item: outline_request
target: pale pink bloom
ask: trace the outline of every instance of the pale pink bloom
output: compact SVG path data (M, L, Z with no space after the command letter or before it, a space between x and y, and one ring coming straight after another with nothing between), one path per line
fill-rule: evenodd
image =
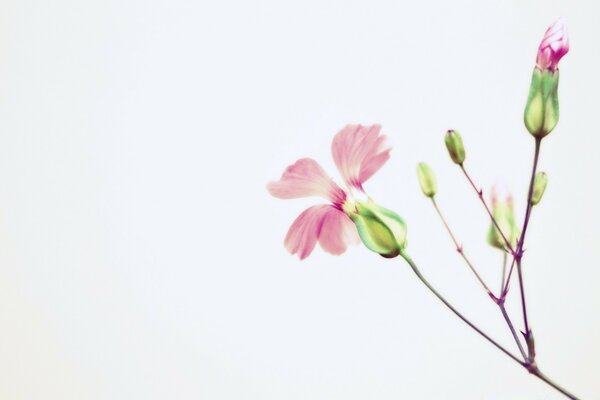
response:
M355 225L343 209L353 189L365 193L362 186L389 158L390 148L385 145L385 136L380 134L381 126L376 124L371 126L348 125L336 134L332 143L332 157L347 187L346 191L337 185L317 162L309 158L304 158L287 167L279 180L268 184L267 189L275 197L286 199L319 196L329 200L330 204L312 206L301 213L292 224L285 238L284 244L290 253L298 255L301 260L311 254L318 241L324 250L332 254L338 255L344 252L349 244L358 243L358 236Z
M497 183L492 186L491 192L491 196L492 204L494 208L500 205L507 205L512 208L513 204L513 199L512 194L508 188L508 186L503 183Z
M569 42L565 19L561 17L551 26L547 30L541 42L538 50L536 62L538 67L542 70L546 70L555 71L558 67L559 60L569 51Z

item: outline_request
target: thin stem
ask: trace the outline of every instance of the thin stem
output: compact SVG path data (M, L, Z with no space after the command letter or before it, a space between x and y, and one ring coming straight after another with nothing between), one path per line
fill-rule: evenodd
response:
M524 349L517 334L510 318L506 310L503 298L497 303L508 326L515 341L522 356L524 360L528 360L528 357L524 350Z
M464 322L497 348L516 362L525 368L531 373L567 397L573 400L579 400L579 399L544 375L539 369L535 363L526 359L522 361L476 326L458 311L430 284L420 272L417 266L411 258L404 252L399 253L406 261L408 263L415 274L421 281L439 300Z
M422 282L439 300L464 322L483 337L500 350L516 362L525 367L527 364L519 359L509 351L485 333L465 317L450 304L425 278L420 272L417 266L411 258L406 253L402 252L400 254L410 266L415 274Z
M492 222L500 234L506 246L510 253L514 255L515 251L496 221L488 205L483 196L483 192L480 188L479 190L476 185L466 170L464 165L460 165L462 171L469 182L478 195L478 196L486 210Z
M501 284L500 291L500 295L501 297L504 289L504 284L506 276L507 260L507 256L506 252L503 252L502 272Z
M513 257L507 278L505 282L505 285L500 297L504 299L508 291L509 285L511 279L512 273L514 269L516 258Z
M515 256L518 274L521 299L526 338L528 338L531 332L529 327L527 313L523 280L522 273L521 262L525 237L531 214L532 206L531 200L532 198L534 184L541 144L541 139L536 138L535 143L535 149L534 158L528 193L526 212L522 229L522 233L517 244L517 250Z
M538 366L533 365L529 370L530 373L546 383L567 397L573 400L579 400L577 397L553 381L541 372L537 367Z
M479 274L474 266L465 254L464 251L463 246L459 244L449 225L440 210L435 199L436 198L431 197L432 203L437 213L450 236L455 246L458 253L459 253L482 286L489 296L496 300L496 298L492 292L483 280Z

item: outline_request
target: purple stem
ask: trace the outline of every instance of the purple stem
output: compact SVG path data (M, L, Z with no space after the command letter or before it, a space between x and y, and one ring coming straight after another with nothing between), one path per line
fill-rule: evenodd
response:
M534 158L528 193L527 204L527 208L522 229L522 233L517 244L517 248L515 256L517 267L523 314L525 329L525 337L528 339L531 333L528 321L522 272L521 263L525 238L531 214L532 206L531 199L532 199L534 184L541 144L541 138L535 138L535 149ZM527 341L529 344L529 340L525 340Z
M480 329L457 310L430 284L420 272L417 266L407 253L401 252L400 254L410 266L414 273L429 290L447 307L465 323L501 351L526 369L533 375L534 375L567 397L573 400L579 400L579 399L544 375L538 368L536 364L530 361L522 361Z

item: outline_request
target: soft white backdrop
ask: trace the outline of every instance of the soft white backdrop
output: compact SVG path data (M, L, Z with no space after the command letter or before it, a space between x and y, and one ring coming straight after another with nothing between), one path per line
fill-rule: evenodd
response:
M540 167L551 177L546 197L534 211L525 263L528 302L542 370L583 398L599 400L598 363L600 356L600 248L598 121L600 10L596 1L424 1L420 2L140 1L1 1L0 6L0 398L15 399L562 399L467 328L424 289L401 260L385 260L359 246L336 258L318 249L303 263L286 253L281 242L293 218L314 200L281 201L270 197L264 187L299 157L312 156L336 176L329 150L331 138L345 123L382 123L394 147L392 159L366 186L376 201L402 214L409 224L409 251L433 283L472 318L508 346L513 346L499 315L458 258L433 211L418 189L414 171L416 162L426 159L439 174L439 201L471 256L494 286L499 279L500 257L483 241L488 225L483 209L445 153L442 138L447 127L462 131L473 176L486 188L502 179L513 189L521 216L534 143L522 124L522 112L538 43L546 27L562 14L569 20L572 48L561 64L561 122L544 144ZM508 306L518 316L517 302Z

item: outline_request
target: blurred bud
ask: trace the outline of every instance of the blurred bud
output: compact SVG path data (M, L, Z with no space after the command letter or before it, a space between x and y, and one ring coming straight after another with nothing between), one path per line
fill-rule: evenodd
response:
M565 21L562 17L554 23L546 32L538 49L535 68L533 72L532 79L524 115L524 122L529 132L538 139L545 137L556 127L559 117L558 87L559 77L558 64L560 60L569 50L569 44Z
M406 235L407 231L405 223L401 217L392 211L376 205L372 200L365 202L356 202L352 211L348 212L348 214L355 224L360 237L364 245L369 249L387 258L397 257L406 246Z
M547 174L544 172L538 172L534 179L533 194L532 192L531 204L536 205L540 202L542 198L547 186L548 180Z
M448 130L445 136L445 144L447 148L449 155L455 164L462 165L465 159L465 151L461 136L457 131L452 130Z
M495 185L492 189L492 212L494 219L511 246L516 246L520 233L515 221L512 195L508 191L504 186ZM492 246L504 250L507 248L503 237L494 223L492 221L487 236L487 241Z
M420 186L425 196L432 198L431 197L435 196L437 189L436 177L433 171L429 166L429 165L421 161L417 166L417 175Z

